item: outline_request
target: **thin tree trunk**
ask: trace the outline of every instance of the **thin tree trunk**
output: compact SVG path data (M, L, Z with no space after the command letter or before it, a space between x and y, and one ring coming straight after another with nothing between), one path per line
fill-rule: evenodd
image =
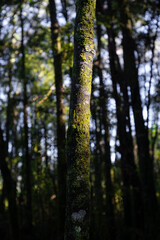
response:
M129 189L131 185L133 189L133 193L135 208L134 212L135 214L135 219L137 227L141 227L143 230L143 212L142 201L141 186L139 178L137 173L136 166L134 161L133 148L133 143L132 139L130 122L129 109L128 96L127 91L122 73L121 71L117 69L116 58L117 58L116 54L115 41L111 29L108 29L109 45L110 62L113 85L114 96L116 103L117 118L118 130L120 142L120 147L122 158L122 171L124 182L124 187L126 191L125 197L127 202L127 195L126 197L127 191L130 196ZM133 221L127 218L131 218L131 204L128 203L132 201L128 197L128 202L127 207L125 211L126 213L126 220L127 225ZM117 92L117 88L118 80L119 80L120 85L123 95L123 105L121 98ZM129 205L130 205L130 211L128 209ZM130 212L130 217L127 216Z
M43 124L44 129L44 133L45 143L45 150L44 154L45 160L45 165L48 171L49 166L48 157L47 149L48 150L47 134L47 125L46 120L47 120L45 116L44 126Z
M116 103L116 112L117 118L118 132L120 143L121 161L121 165L123 180L123 186L124 212L126 228L130 229L135 225L138 230L139 238L142 234L143 230L143 212L142 201L141 186L138 174L137 173L136 166L134 161L133 148L133 144L131 132L130 118L129 109L129 102L128 98L127 87L120 65L118 57L116 53L116 46L113 28L112 24L108 29L107 27L108 39L108 43L110 63L112 81L114 96ZM108 0L108 8L110 15L110 19L112 19L112 9L111 2ZM123 95L123 97L118 94L117 87L119 84L120 88ZM132 207L131 203L132 197L133 196L133 204L134 211L132 211ZM130 188L133 188L132 192L132 196ZM128 236L130 235L128 231Z
M102 224L103 222L102 218L103 208L103 199L102 180L102 169L103 155L101 143L102 139L101 138L101 121L100 117L99 100L94 97L94 85L92 84L91 111L92 117L95 123L95 138L96 136L95 145L94 158L93 162L94 166L94 173L95 179L94 184L95 200L94 202L92 212L93 210L93 218L94 216L93 226L91 226L92 231L94 231L94 234L92 235L92 239L98 239L103 236L104 231L103 230Z
M67 22L68 22L68 18L67 5L67 0L61 0L62 6L62 12L66 21Z
M67 9L68 1L66 0L61 0L62 6L62 12L66 21L67 24L68 22L68 13ZM71 79L72 77L72 61L70 58L69 67L69 73ZM71 38L69 33L68 35L68 43L72 42L71 41Z
M60 240L64 239L65 214L66 200L66 163L65 142L66 142L65 137L65 115L64 96L63 81L62 72L61 45L61 41L58 22L57 20L56 9L55 1L53 0L49 0L50 13L51 21L51 29L52 45L54 61L55 79L56 92L56 96L57 102L56 100L57 114L57 137L58 159L58 239Z
M122 43L123 47L124 67L124 71L126 80L131 90L131 95L132 105L134 116L136 133L136 137L138 148L139 163L142 183L143 190L144 204L144 209L145 217L144 215L146 234L146 239L151 239L153 236L153 228L156 210L156 206L157 204L156 200L153 173L153 163L149 151L149 142L147 129L144 124L144 121L142 113L142 104L140 96L140 91L138 79L138 71L136 65L134 53L135 47L135 43L132 37L132 27L129 20L129 9L126 0L119 1L120 5L122 28L123 39Z
M11 116L13 109L13 107L11 101L11 93L12 87L11 89L12 75L12 66L11 59L9 59L9 82L8 86L9 84L9 89L7 94L8 96L7 95L8 99L7 106L6 116L7 114L6 123L6 136L7 150L6 148L7 152L7 157L8 155L9 144L10 136L11 123L12 119L11 121Z
M100 101L101 117L101 121L105 131L104 141L105 143L105 166L106 190L106 204L107 214L108 236L110 240L115 239L116 232L115 224L114 211L113 202L113 198L114 196L112 183L111 178L111 161L110 142L109 131L108 122L109 124L107 113L107 102L103 79L102 67L101 54L101 26L97 24L97 29L98 49L98 59L97 57L98 63L97 62L98 70L98 74L100 81Z
M24 28L23 9L23 4L21 1L20 7L20 11L21 31L21 52L22 56L21 63L21 73L23 89L23 111L24 131L24 183L26 194L26 230L30 232L31 234L32 224L32 196L31 177L31 157L29 153L29 146L28 141L29 143L28 136L28 113L27 106L28 108L27 89L27 80L26 75L25 60L25 56L24 37Z
M74 45L74 59L73 74L71 92L70 114L68 131L67 142L67 161L68 165L67 180L67 208L66 223L65 240L89 240L89 218L90 188L89 176L90 168L90 150L89 137L90 115L90 103L93 59L94 55L94 21L96 0L85 0L87 1L76 0L76 13Z
M4 183L4 187L5 187L8 200L9 204L9 213L11 228L11 239L15 240L19 239L19 233L18 216L16 200L16 184L11 175L11 173L7 165L6 159L7 147L6 142L4 142L3 135L1 128L0 129L0 147L1 151L0 156L0 167Z

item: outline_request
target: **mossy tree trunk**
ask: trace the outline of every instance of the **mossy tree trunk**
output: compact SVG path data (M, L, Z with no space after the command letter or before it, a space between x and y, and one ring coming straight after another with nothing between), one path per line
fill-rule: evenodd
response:
M89 240L89 214L90 192L89 171L90 173L90 146L89 142L90 112L91 80L92 82L92 69L94 53L94 26L95 10L96 0L76 0L76 14L74 45L74 61L72 82L71 93L70 114L68 131L67 142L67 161L68 165L67 174L67 208L66 223L65 240Z
M65 218L66 196L66 166L65 137L65 116L64 95L63 83L62 68L62 56L61 43L60 30L57 19L56 9L56 5L54 0L49 0L50 15L51 21L51 28L52 46L54 62L55 79L56 93L56 98L57 120L57 137L58 159L58 239L60 240L64 239L64 232Z

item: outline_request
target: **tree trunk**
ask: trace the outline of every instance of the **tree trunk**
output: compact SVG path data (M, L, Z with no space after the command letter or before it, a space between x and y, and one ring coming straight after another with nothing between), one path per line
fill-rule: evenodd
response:
M108 29L109 47L110 62L112 79L113 85L114 96L116 103L117 123L118 127L118 131L120 143L121 161L122 172L124 185L124 208L126 219L126 223L128 227L132 225L132 219L136 225L136 227L141 228L141 232L143 229L143 209L141 189L141 185L134 160L133 149L133 143L132 139L130 122L129 109L128 97L127 90L125 84L124 78L122 77L122 73L120 69L117 69L118 63L115 62L118 57L116 54L115 42L113 34L112 29ZM135 217L133 220L132 215L130 194L131 194L129 189L132 185L133 192L134 212ZM119 95L117 91L117 85L119 81L122 92L123 94L123 99Z
M107 99L104 86L102 69L101 52L101 26L97 24L97 29L98 49L98 59L97 57L98 62L97 64L98 70L98 74L100 81L100 100L101 118L101 122L104 128L105 132L104 138L105 148L105 168L106 188L106 198L107 222L108 228L107 226L108 232L108 237L110 240L115 239L115 229L116 231L115 224L114 211L113 202L113 198L114 196L112 183L111 178L111 161L110 142L109 129L108 125L109 123L107 111Z
M19 238L19 233L18 216L16 200L16 184L14 180L12 178L11 173L7 165L6 159L7 153L7 148L6 144L3 139L3 134L1 128L0 129L0 147L1 151L0 158L0 168L2 175L4 183L4 187L5 187L8 200L9 204L9 213L11 228L11 239L14 240L18 240Z
M142 201L141 186L138 174L137 173L136 166L134 161L133 148L133 143L132 139L131 130L129 110L129 102L128 98L127 87L119 61L118 57L116 53L116 46L113 28L111 21L112 17L112 10L111 1L107 0L108 6L110 22L111 23L109 28L107 28L109 53L110 65L112 81L114 97L116 102L116 109L117 121L118 133L120 142L121 164L122 173L123 181L123 193L124 209L124 213L126 228L131 230L132 226L136 226L138 234L142 235L143 229L143 212ZM122 93L120 96L117 90L118 84ZM104 11L103 5L99 9L99 13ZM132 195L133 197L133 205L134 211L132 211ZM128 236L129 238L129 231Z
M134 52L135 48L135 43L132 36L132 27L129 18L129 9L126 0L119 1L120 5L122 28L123 39L122 43L123 47L124 67L124 71L126 80L129 86L130 85L132 106L134 115L136 133L136 137L138 148L139 164L141 176L143 190L144 206L146 234L146 239L151 239L153 236L153 228L156 210L156 205L157 205L156 201L154 181L153 174L153 163L149 151L149 142L147 129L145 126L143 117L142 112L142 104L140 96L140 91L138 77L138 70L136 64Z
M57 116L57 137L58 159L58 239L60 240L64 239L65 214L66 200L66 162L65 141L66 143L65 136L65 114L64 97L63 80L62 73L61 44L61 40L60 36L59 29L56 12L56 8L55 1L53 0L49 0L50 13L51 21L51 29L52 45L54 61L55 80L56 92L56 96L57 102L56 100Z
M29 143L28 136L28 113L27 109L28 105L27 92L27 80L26 75L25 60L25 56L24 37L24 28L23 9L23 5L21 1L20 7L20 11L21 31L21 52L22 56L21 63L21 73L23 89L23 111L24 131L24 183L26 198L26 231L31 233L32 225L32 196L31 177L31 157L29 153L29 146L28 141Z
M89 218L90 188L89 176L90 168L90 150L89 137L90 115L90 100L91 92L92 70L92 65L94 54L94 21L96 0L76 0L76 14L74 45L74 59L73 74L71 92L70 114L68 131L67 142L67 161L68 165L67 180L67 208L66 223L65 240L89 240Z
M102 142L101 134L101 130L102 130L101 126L101 122L99 104L99 99L95 97L94 96L94 84L92 84L91 109L91 111L92 117L95 123L95 149L93 153L94 177L95 177L94 184L95 201L94 202L92 212L94 220L92 226L91 225L92 232L91 233L92 237L92 239L98 239L103 236L104 233L103 228L103 221L102 217L103 209L103 199L102 180L102 170L103 156L102 147L101 140ZM95 235L92 235L93 233L92 234L93 230Z

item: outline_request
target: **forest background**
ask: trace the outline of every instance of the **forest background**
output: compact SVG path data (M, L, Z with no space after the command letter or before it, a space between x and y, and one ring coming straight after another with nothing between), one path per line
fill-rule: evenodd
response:
M1 0L0 5L0 237L5 240L50 239L63 240L65 233L67 156L66 144L70 103L70 93L74 94L71 84L73 77L74 32L76 11L75 6L75 1L69 0L38 0ZM136 239L145 240L160 239L159 233L160 205L160 62L160 4L158 0L96 0L95 20L85 19L94 24L94 40L95 46L92 77L90 132L90 146L86 146L88 153L90 150L90 168L88 173L90 180L89 206L90 222L85 222L89 229L86 236L82 238L83 223L79 223L75 229L77 240L100 239L114 240L127 239L132 240ZM80 217L85 218L85 211L79 208L74 218ZM78 175L76 184L76 188L81 180ZM71 194L70 201L74 202L75 198ZM74 146L74 141L70 142L68 137L69 144ZM84 122L88 120L84 114ZM95 1L85 1L91 4Z

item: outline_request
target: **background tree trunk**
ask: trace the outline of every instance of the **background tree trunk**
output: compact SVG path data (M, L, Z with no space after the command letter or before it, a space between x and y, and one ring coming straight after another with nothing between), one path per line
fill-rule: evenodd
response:
M132 36L132 32L133 30L130 22L129 15L129 8L128 4L126 0L121 0L120 3L121 19L122 25L121 23L122 29L123 39L122 43L123 47L124 67L124 71L126 80L131 91L131 97L132 105L134 116L136 133L136 137L138 148L139 164L141 176L142 185L143 189L144 209L145 228L146 232L145 239L149 239L153 238L153 229L155 217L156 212L155 211L157 203L155 194L155 190L153 174L153 163L149 151L149 142L147 128L145 126L142 111L142 104L140 96L140 92L138 76L138 71L136 66L136 62L134 53L136 45Z
M65 218L66 196L66 166L65 137L65 112L64 99L63 78L62 73L61 44L61 40L57 18L56 7L55 2L54 0L50 0L49 3L50 10L51 24L51 30L52 46L54 62L55 79L56 93L56 98L57 120L57 137L58 159L58 239L60 240L64 239L64 232Z
M19 238L19 229L18 218L18 214L16 200L17 195L16 192L16 183L13 179L11 175L11 173L7 165L6 159L7 153L6 148L7 150L7 146L6 143L3 138L3 133L0 127L0 147L1 151L0 158L0 169L3 177L4 185L5 190L6 188L6 193L9 204L9 212L11 231L11 239L14 240L18 240Z
M31 177L31 156L29 152L29 138L28 133L29 135L28 126L28 105L27 86L26 68L25 63L25 55L24 36L24 27L23 8L23 1L21 0L20 7L20 13L21 33L21 52L22 56L21 61L21 72L23 91L23 111L24 131L24 188L26 196L26 230L27 234L31 234L32 230L32 196Z

